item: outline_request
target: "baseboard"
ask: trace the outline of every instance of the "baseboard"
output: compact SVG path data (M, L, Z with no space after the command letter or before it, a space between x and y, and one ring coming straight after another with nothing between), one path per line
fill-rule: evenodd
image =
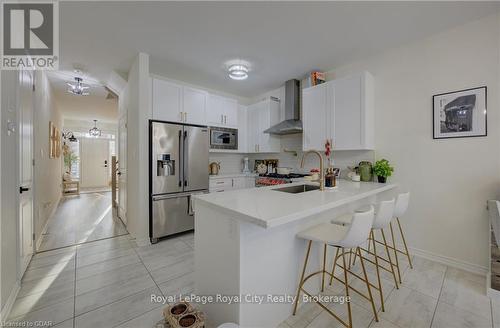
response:
M44 224L44 225L37 239L35 249L37 252L40 248L43 237L43 236L46 232L48 228L48 224L51 218L54 216L62 197L63 196L59 196L59 197L56 201L52 207L51 212L48 217Z
M149 238L135 238L132 240L134 240L138 247L148 246L151 245L151 242Z
M443 264L479 275L486 276L488 272L488 268L476 264L470 263L453 258L437 254L423 250L415 248L409 247L410 254Z
M8 320L7 319L13 306L19 292L20 288L20 284L17 280L8 298L6 303L0 312L0 322L4 322Z

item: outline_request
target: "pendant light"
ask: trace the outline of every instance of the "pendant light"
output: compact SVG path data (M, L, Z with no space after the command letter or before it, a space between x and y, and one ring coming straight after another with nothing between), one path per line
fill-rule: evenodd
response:
M94 122L94 127L89 130L89 135L93 137L100 137L102 133L100 129L97 128L96 123L97 125L97 120L93 120Z
M67 91L72 94L74 95L87 96L89 95L89 92L87 91L90 87L86 85L83 84L83 79L79 77L75 77L75 82L74 84L70 83L67 83L68 87L69 87Z

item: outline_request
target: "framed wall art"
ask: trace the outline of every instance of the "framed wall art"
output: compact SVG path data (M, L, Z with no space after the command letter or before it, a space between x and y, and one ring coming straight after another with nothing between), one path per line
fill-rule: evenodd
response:
M433 96L433 139L451 138L474 137L487 136L487 87L480 87L457 91L440 94Z

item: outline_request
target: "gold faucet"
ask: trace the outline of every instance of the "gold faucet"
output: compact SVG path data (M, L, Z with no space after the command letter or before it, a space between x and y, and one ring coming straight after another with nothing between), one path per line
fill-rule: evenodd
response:
M324 173L323 162L323 158L320 152L314 150L310 150L310 151L305 152L302 157L301 164L301 168L305 167L304 166L304 162L306 157L309 153L313 153L317 155L318 155L320 163L320 170L319 174L320 184L320 190L323 191L324 189Z

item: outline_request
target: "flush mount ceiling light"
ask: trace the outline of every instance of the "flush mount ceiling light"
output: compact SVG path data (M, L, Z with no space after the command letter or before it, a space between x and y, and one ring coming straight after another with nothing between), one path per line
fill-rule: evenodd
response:
M229 74L229 77L234 80L244 80L248 78L248 67L242 64L236 64L229 66L228 70Z
M67 84L69 87L67 91L72 94L77 95L84 96L88 96L90 92L86 91L91 87L83 84L83 79L79 77L75 77L75 83L72 83L74 84L68 82Z
M97 125L97 120L93 120L94 122L94 127L89 130L89 135L93 137L100 137L102 133L100 129L97 128L96 123Z

